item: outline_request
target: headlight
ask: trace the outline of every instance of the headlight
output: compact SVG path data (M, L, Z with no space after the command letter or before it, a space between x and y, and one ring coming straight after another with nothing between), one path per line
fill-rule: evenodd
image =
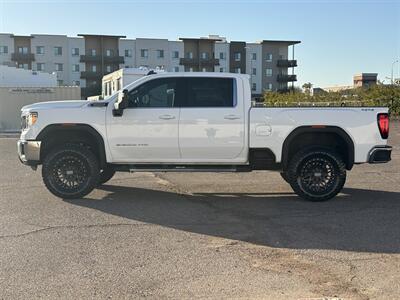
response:
M36 112L32 112L28 114L26 118L27 122L27 127L29 127L35 124L37 120L38 117L38 113Z

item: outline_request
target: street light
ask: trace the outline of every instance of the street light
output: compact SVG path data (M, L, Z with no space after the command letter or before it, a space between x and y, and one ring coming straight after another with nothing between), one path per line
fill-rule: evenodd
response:
M395 60L392 64L391 71L391 85L393 85L393 70L394 66L398 61L399 63L399 60Z

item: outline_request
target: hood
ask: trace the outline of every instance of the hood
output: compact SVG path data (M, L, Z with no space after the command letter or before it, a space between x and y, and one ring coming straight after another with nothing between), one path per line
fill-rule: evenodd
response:
M69 100L67 101L58 101L40 102L29 105L22 107L21 111L44 110L42 109L53 109L58 108L56 109L69 108L77 108L82 107L90 102L86 100Z

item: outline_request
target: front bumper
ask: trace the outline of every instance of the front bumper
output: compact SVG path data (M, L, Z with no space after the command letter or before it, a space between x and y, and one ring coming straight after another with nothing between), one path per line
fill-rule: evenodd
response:
M38 165L40 162L40 154L41 142L39 141L33 141L19 140L17 143L18 154L19 158L22 163L27 165L34 166Z
M378 146L371 149L368 155L368 162L371 163L385 163L390 161L391 159L391 155L392 147L390 146Z

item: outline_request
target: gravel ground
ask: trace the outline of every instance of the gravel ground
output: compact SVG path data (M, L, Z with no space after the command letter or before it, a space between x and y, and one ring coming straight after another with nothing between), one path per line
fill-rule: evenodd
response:
M349 299L397 299L400 292L400 123L392 123L390 144L395 147L390 164L356 166L348 175L348 180L342 194L333 200L323 203L310 203L299 199L277 173L263 172L228 174L198 173L154 173L117 174L110 182L81 200L60 200L51 195L41 182L40 169L35 172L20 164L16 156L15 137L0 137L0 298L8 299L57 298L216 298L309 299L327 297Z

